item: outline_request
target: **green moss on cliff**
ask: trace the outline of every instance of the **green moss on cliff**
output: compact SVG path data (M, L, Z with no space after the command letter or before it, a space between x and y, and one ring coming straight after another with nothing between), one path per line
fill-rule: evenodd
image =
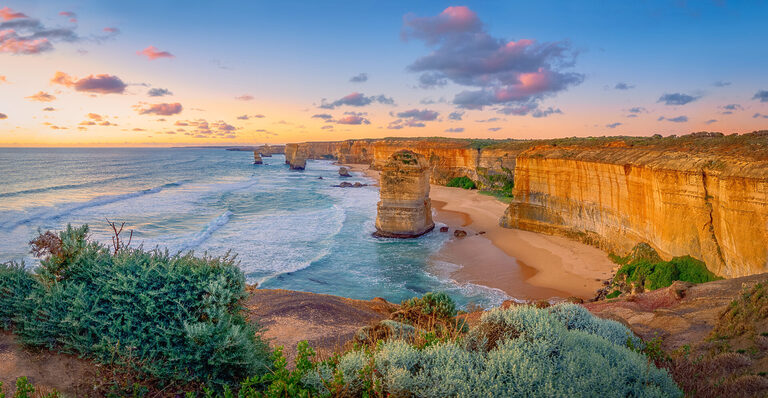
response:
M625 292L653 290L669 286L675 281L682 281L694 283L702 283L722 279L708 270L705 263L689 256L676 257L668 261L663 261L656 251L646 243L639 243L626 257L611 256L614 261L621 265L614 278L614 292L618 291Z
M445 186L452 187L457 187L465 189L476 189L477 187L474 181L469 178L465 176L460 177L456 177L450 180Z

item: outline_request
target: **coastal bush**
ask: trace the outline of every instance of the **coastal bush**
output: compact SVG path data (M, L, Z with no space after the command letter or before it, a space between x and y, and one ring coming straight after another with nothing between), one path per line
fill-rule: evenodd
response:
M28 378L23 376L16 379L15 385L17 389L11 398L31 398L35 397L42 398L58 398L62 396L55 390L45 394L39 390L36 394L36 388L29 382ZM0 398L5 398L6 395L3 389L3 383L0 381Z
M668 261L663 261L654 249L644 243L638 245L625 257L612 256L613 260L622 266L617 270L613 283L615 290L611 293L653 290L669 286L675 281L682 281L694 283L702 283L721 279L707 269L706 264L689 256L676 257Z
M0 328L7 329L11 328L15 317L20 314L23 303L35 287L37 283L33 276L25 270L24 263L20 264L9 262L0 264Z
M448 187L457 187L470 190L472 189L476 189L476 185L474 181L472 181L469 177L463 176L461 177L456 177L450 180L446 185Z
M245 378L265 372L268 364L267 346L258 336L256 326L247 323L241 312L241 300L246 296L244 275L232 257L195 257L192 253L171 255L166 251L123 248L115 253L107 246L87 239L87 225L76 229L69 226L58 234L60 246L55 251L45 250L31 289L21 303L15 303L19 315L14 318L16 332L26 344L89 357L103 363L124 366L165 381L198 382L216 386L236 383ZM30 274L15 277L22 293L27 292ZM18 273L17 268L5 267L2 272ZM44 239L49 242L56 242L49 235Z
M469 396L543 397L556 396L675 397L683 395L667 372L656 367L642 354L629 348L627 344L643 344L627 328L616 322L598 319L578 305L564 304L544 309L527 306L498 309L485 313L479 324L470 330L465 339L441 341L420 349L398 338L380 342L376 348L349 351L336 361L328 361L317 367L307 381L328 380L328 374L335 374L345 387L344 391L350 396L411 396L424 397ZM331 391L318 388L322 395Z

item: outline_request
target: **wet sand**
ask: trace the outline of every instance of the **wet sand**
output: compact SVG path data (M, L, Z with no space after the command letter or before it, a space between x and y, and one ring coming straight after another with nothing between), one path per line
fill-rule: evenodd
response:
M451 234L457 229L465 230L468 234L465 238L451 238L432 259L435 274L449 277L460 284L470 283L498 289L519 300L533 300L575 296L586 299L593 297L598 289L602 287L602 280L609 278L615 265L602 250L569 239L520 230L503 228L498 223L508 205L493 197L480 194L476 191L432 185L430 194L435 212L435 222L447 225ZM352 170L364 172L370 177L378 180L378 172L368 169L368 165L350 165ZM433 233L441 233L437 227Z

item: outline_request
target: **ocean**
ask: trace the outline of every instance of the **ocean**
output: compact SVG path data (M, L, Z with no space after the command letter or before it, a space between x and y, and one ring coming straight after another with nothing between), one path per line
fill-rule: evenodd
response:
M289 171L282 155L264 158L264 165L252 165L253 152L226 151L222 149L162 148L0 148L0 261L23 261L32 268L38 263L29 253L29 241L41 230L60 230L68 224L89 224L93 239L109 244L112 232L105 219L122 223L134 231L132 247L168 249L171 253L191 251L213 255L235 254L248 281L262 288L278 288L336 295L359 299L383 298L395 302L431 291L445 291L463 307L469 304L484 306L499 305L507 296L497 290L471 284L461 284L430 273L430 258L448 239L448 235L434 232L413 240L383 239L373 237L378 187L340 188L330 186L342 181L375 183L361 174L342 179L338 174L338 166L327 160L309 160L305 171Z

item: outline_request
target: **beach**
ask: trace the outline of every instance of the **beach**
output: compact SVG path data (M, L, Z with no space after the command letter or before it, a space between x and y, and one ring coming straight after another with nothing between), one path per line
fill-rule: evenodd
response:
M497 289L518 300L538 300L542 299L576 297L587 299L594 297L596 291L603 286L602 281L610 277L615 266L606 253L598 249L566 238L501 227L498 223L508 205L493 197L481 194L477 191L431 185L430 196L435 213L434 221L448 226L450 235L458 228L467 232L467 237L450 239L430 260L431 272L441 277L448 277L460 284L474 284ZM346 165L353 170L365 173L368 177L378 180L378 172L369 169L367 165Z

